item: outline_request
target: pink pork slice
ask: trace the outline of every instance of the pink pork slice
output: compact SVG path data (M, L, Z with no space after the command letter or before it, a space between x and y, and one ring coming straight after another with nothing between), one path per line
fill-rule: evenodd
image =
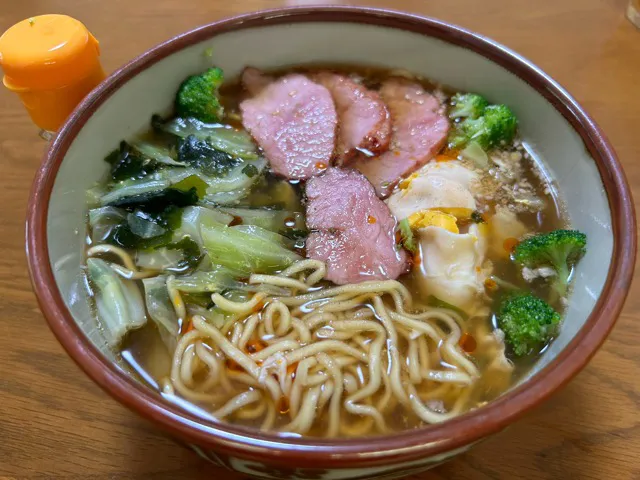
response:
M263 150L274 172L289 179L307 179L324 171L330 163L335 146L337 119L336 110L330 93L326 88L299 74L291 74L275 80L266 85L259 81L252 70L249 90L258 91L253 97L240 103L243 125L254 138Z
M390 111L392 123L391 145L389 150L376 158L359 161L353 165L371 181L380 197L387 197L399 179L416 170L433 158L444 145L449 129L449 123L444 107L435 97L424 90L420 85L400 79L392 79L385 82L379 93Z
M323 175L310 179L306 185L307 206L306 217L307 226L312 232L306 240L307 257L323 261L327 264L327 279L337 284L357 283L369 280L394 279L408 270L407 252L396 248L395 237L395 220L385 203L377 197L374 188L361 173L352 169L330 168Z
M386 150L389 144L391 131L391 119L386 106L377 92L368 89L346 76L327 72L322 72L313 77L316 81L323 85L331 92L336 106L339 122L337 145L337 164L342 165L357 156L369 156L376 155ZM358 155L361 151L365 155Z

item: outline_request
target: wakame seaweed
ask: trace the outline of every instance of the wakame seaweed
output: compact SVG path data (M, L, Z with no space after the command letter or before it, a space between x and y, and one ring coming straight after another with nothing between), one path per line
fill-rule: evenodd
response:
M218 177L225 175L235 166L239 165L240 161L232 157L228 154L214 148L206 141L197 139L194 135L190 135L184 139L181 139L178 144L178 160L183 163L188 164L197 169L207 176Z
M111 177L114 182L131 179L137 179L142 178L157 170L158 166L156 162L143 156L129 145L126 141L122 141L118 149L111 152L104 160L111 165L110 173Z

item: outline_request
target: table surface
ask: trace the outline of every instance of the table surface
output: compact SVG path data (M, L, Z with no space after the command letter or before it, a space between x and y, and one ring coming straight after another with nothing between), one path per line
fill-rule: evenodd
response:
M24 220L31 181L45 147L16 98L1 88L0 99L0 206L0 271L0 478L142 478L165 479L217 478L235 480L243 477L214 469L194 455L161 436L156 429L107 396L78 369L55 340L38 309L28 277L24 249ZM412 479L640 479L640 283L636 280L614 332L587 368L563 390L511 428L451 462ZM373 0L351 2L405 10L446 20L488 36L526 56L566 87L586 108L608 134L621 159L636 199L640 194L640 114L640 33L623 17L627 0L456 0ZM103 63L108 72L150 47L181 32L232 14L286 5L319 3L302 0L281 1L259 0L220 2L209 0L0 0L0 30L28 16L56 12L81 18L101 42Z

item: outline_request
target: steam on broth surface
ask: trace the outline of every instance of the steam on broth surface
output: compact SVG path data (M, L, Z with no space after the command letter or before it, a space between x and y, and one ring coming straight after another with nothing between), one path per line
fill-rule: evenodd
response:
M506 105L490 104L480 95L444 89L406 72L325 66L287 69L269 75L247 67L240 81L222 86L222 71L216 68L186 79L176 95L176 116L168 119L153 117L151 131L123 143L106 159L111 165L109 177L90 192L87 274L96 312L107 341L141 378L169 400L204 417L289 434L337 437L376 435L441 422L487 403L508 389L527 370L557 334L573 267L585 250L586 236L570 229L552 185L518 135L516 118Z

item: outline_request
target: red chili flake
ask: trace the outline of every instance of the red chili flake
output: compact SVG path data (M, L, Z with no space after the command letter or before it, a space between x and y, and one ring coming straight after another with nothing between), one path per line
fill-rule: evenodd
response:
M498 286L496 282L492 279L489 278L484 281L484 285L486 289L490 291L494 291L496 290Z
M246 346L246 351L250 354L256 353L264 349L265 345L261 342L259 340L255 340L253 341L249 341Z
M190 320L181 326L183 327L181 333L183 335L184 335L188 333L194 329L193 321L191 320Z
M466 332L462 334L462 335L459 341L459 346L467 353L472 353L476 350L477 345L476 341L473 336Z
M508 253L512 253L516 247L519 243L519 239L511 237L506 239L505 239L503 243L503 247Z
M229 370L237 371L239 372L243 372L244 370L238 363L232 360L228 359L226 362L226 365Z

